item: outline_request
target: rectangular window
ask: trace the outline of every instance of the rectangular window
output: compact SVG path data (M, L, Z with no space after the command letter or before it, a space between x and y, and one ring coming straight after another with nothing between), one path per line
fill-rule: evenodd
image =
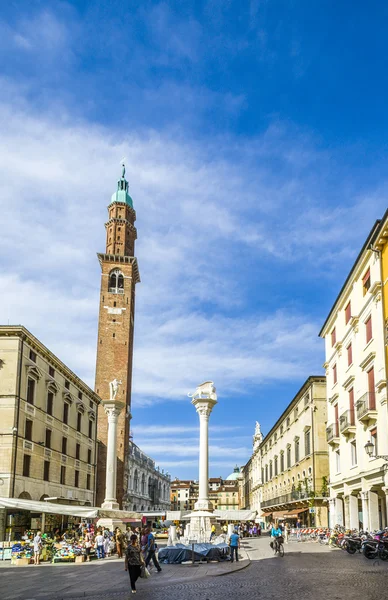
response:
M268 482L268 465L266 465L265 468L265 481Z
M23 458L23 476L25 477L29 477L30 475L30 470L31 456L29 455L24 455Z
M270 479L272 479L273 475L273 465L272 461L270 461L269 476Z
M55 371L53 367L51 366L49 366L49 375L54 378L55 374Z
M355 389L351 388L348 393L349 395L349 401L350 421L350 425L354 426L355 425L355 421L354 402L354 390Z
M91 487L91 475L89 474L87 474L86 481L86 487L89 491Z
M66 468L65 466L61 466L60 479L60 483L61 485L65 485L66 483Z
M352 351L352 343L350 343L347 348L347 361L349 367L353 362Z
M334 432L334 436L337 437L338 437L339 433L339 408L337 403L334 407L335 415Z
M290 425L290 417L287 417L286 424L287 427L291 426Z
M91 420L89 420L89 426L88 437L91 438L93 437L93 421Z
M364 276L362 280L363 290L363 295L365 295L370 288L371 287L371 283L370 270L368 267L368 269Z
M367 344L372 338L372 320L370 315L369 317L365 323L366 341Z
M371 410L375 410L376 406L375 387L374 368L373 367L368 371L367 375L368 377L368 381L369 409Z
M311 451L310 444L310 430L309 430L305 432L305 454L306 456L310 455Z
M279 458L275 457L274 462L274 472L275 478L278 474L278 459Z
M299 439L295 441L295 461L296 463L299 462Z
M44 461L44 467L43 480L45 481L49 481L50 463L49 461Z
M261 482L264 483L264 468L262 468L261 471Z
M357 452L356 441L352 441L350 445L351 449L351 466L356 466L357 464Z
M335 363L332 369L333 373L333 384L334 386L337 382L337 366Z
M377 456L378 454L378 446L377 431L377 427L376 427L370 431L370 435L371 441L374 446L374 455L372 456Z
M79 471L77 470L75 470L75 480L74 485L77 489L79 486Z
M30 350L29 355L30 360L36 363L37 356L35 352L32 350Z
M345 324L346 324L350 321L351 317L351 302L349 301L345 308Z
M88 464L91 464L92 460L92 453L91 449L88 449L88 455L87 460Z
M67 439L66 437L62 437L62 454L66 455L67 453Z
M80 458L80 445L78 442L76 445L76 459L79 460Z
M82 399L82 392L79 391L78 393L78 397L81 401Z
M287 446L287 468L290 468L291 466L291 446Z
M51 437L52 433L50 429L46 429L45 434L45 447L50 449L51 447Z
M336 329L335 326L331 333L331 342L332 348L336 343Z
M63 422L64 424L68 424L69 405L69 404L65 402L64 404L63 411Z
M77 431L80 432L81 432L82 417L82 413L78 412L77 415Z
M65 387L68 391L70 388L70 382L67 380L66 379L64 386L65 384Z
M35 380L34 379L28 378L27 389L27 403L34 405L35 384Z
M25 439L31 441L32 441L32 427L33 423L32 421L27 419L25 422Z
M340 473L340 452L338 449L335 453L336 468L336 472L337 474Z
M283 472L284 472L285 468L284 459L284 453L281 453L280 458L280 471Z
M47 413L48 415L52 415L53 413L53 403L54 395L52 392L48 392L47 397Z

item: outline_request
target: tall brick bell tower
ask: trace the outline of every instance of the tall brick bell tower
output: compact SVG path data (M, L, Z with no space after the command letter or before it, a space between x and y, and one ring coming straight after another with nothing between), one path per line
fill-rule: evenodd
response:
M128 192L128 183L125 177L125 166L123 165L121 177L118 182L117 190L112 196L108 209L109 218L106 224L106 252L98 255L102 272L101 279L95 391L104 400L110 398L109 383L115 378L123 382L119 388L117 399L125 402L125 409L121 411L118 421L117 450L117 501L123 509L123 498L126 492L125 466L128 452L131 396L135 303L135 286L140 280L137 261L133 254L137 232L134 224L136 216L132 200ZM103 407L99 405L98 425L97 500L97 505L101 506L104 500L105 489L107 436L108 422Z

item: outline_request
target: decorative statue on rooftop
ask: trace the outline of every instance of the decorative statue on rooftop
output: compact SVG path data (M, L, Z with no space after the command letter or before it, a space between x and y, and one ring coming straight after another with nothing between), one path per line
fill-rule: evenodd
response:
M195 399L208 399L217 400L216 389L214 385L214 382L210 381L206 381L198 386L193 393L188 393L188 397Z

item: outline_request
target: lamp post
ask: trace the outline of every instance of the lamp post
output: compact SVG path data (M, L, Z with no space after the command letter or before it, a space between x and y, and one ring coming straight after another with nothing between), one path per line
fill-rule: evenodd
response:
M375 450L375 448L374 444L370 441L369 441L365 444L364 448L367 454L370 458L382 459L388 462L388 455L376 455L374 454Z

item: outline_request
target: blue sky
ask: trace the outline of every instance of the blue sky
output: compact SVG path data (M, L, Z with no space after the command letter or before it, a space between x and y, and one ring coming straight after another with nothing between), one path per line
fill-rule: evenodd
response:
M175 477L197 477L198 418L186 394L204 380L213 379L220 398L211 418L210 474L225 476L249 458L256 419L266 433L309 374L322 374L323 344L316 336L373 222L387 207L387 6L380 2L333 2L251 1L165 2L93 1L65 2L29 1L7 2L0 10L0 192L1 224L0 321L24 324L93 388L100 270L95 253L104 249L106 208L120 172L120 159L125 156L131 193L137 213L138 240L136 249L142 281L137 290L132 427L135 441Z

